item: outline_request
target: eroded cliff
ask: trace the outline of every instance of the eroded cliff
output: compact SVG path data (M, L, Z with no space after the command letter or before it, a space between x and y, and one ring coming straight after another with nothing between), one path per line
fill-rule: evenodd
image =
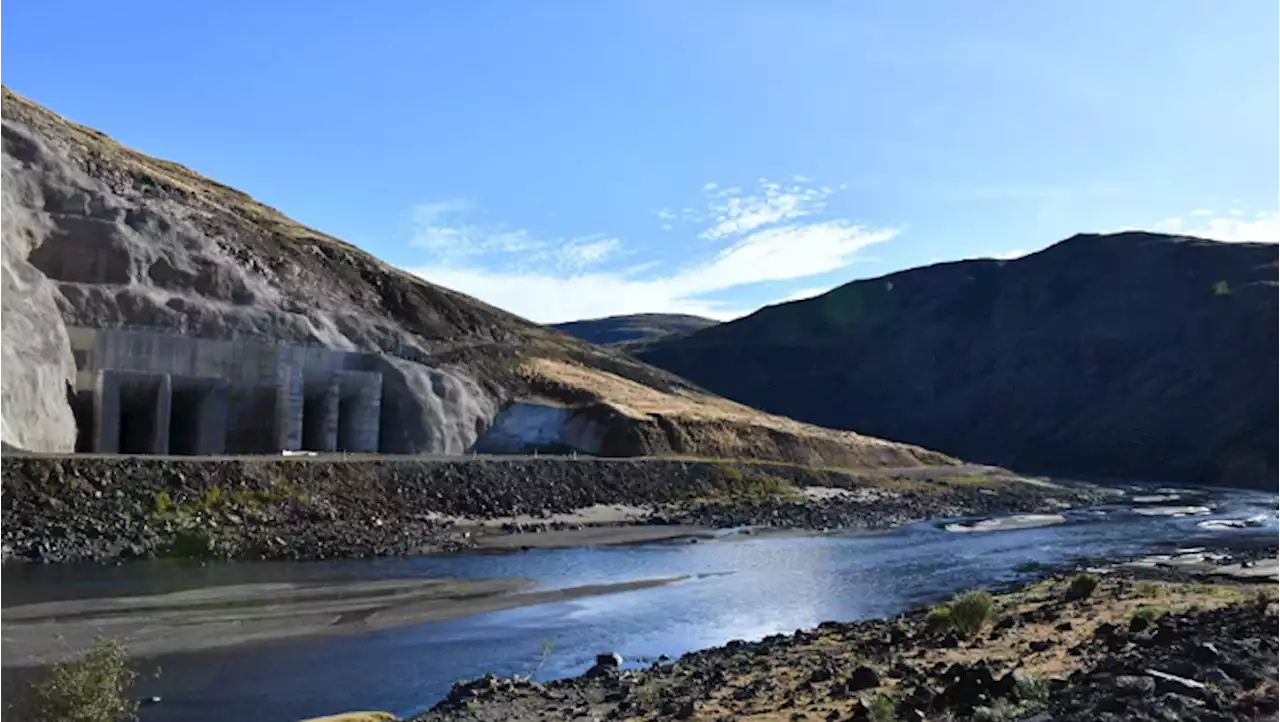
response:
M950 463L950 458L915 447L823 429L760 413L703 392L679 378L616 351L596 347L400 271L343 242L299 224L242 193L174 164L127 149L96 131L74 124L5 88L3 98L5 291L4 295L5 443L33 450L66 451L75 441L64 381L75 371L62 324L95 328L133 326L205 338L248 338L383 353L384 398L393 404L394 452L461 453L490 432L512 450L559 445L607 455L674 454L748 457L851 466ZM526 398L563 408L564 422L549 431L544 424L531 437L518 412L498 413Z

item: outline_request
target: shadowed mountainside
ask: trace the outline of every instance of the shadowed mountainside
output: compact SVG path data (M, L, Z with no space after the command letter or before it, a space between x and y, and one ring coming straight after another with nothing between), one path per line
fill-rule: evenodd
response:
M624 315L553 324L552 327L593 344L627 347L633 344L649 342L675 334L688 334L716 325L718 321L694 315L657 313Z
M383 423L397 429L396 453L460 454L507 418L528 419L531 414L502 415L513 402L534 402L536 419L552 418L558 445L601 455L675 454L771 459L817 465L865 466L952 463L951 459L923 449L797 423L707 394L672 374L640 362L622 352L594 346L403 272L344 242L304 226L243 193L175 164L123 147L100 132L72 123L6 88L3 92L4 350L4 443L32 451L71 451L77 432L66 394L75 369L65 326L104 327L137 326L200 337L263 339L385 354ZM519 441L528 430L517 423L506 435ZM546 423L534 430L546 441Z
M1039 252L1013 261L973 260L929 266L844 285L819 297L765 308L748 317L677 338L661 339L636 351L639 357L711 390L757 408L814 423L927 446L976 461L1035 471L1274 488L1277 474L1277 245L1269 243L1228 243L1139 232L1075 236Z

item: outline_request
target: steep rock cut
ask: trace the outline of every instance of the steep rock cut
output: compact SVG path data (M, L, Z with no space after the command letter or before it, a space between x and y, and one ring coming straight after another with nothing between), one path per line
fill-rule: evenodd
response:
M75 441L65 382L75 372L64 325L94 328L138 327L205 338L256 339L382 353L384 428L392 428L389 452L459 454L490 434L506 450L587 444L592 452L616 456L651 454L725 455L842 466L940 464L953 460L924 449L806 425L760 413L700 391L683 380L619 352L596 347L395 269L346 243L303 226L238 191L205 178L184 167L137 153L90 129L76 125L5 89L3 99L5 207L5 406L5 443L32 450L67 451ZM527 399L565 409L559 431L540 425L532 436L519 413L498 414Z
M751 316L679 338L661 339L636 353L640 358L753 407L813 423L927 446L968 459L1033 471L1275 488L1277 473L1277 245L1270 243L1229 243L1133 232L1110 235L1079 235L1016 261L976 260L935 265L851 283L816 298L765 308Z
M21 137L11 135L6 125L3 137L3 181L0 185L3 240L3 287L0 308L0 326L3 330L0 390L0 405L3 409L2 443L18 448L65 452L76 448L76 424L67 396L75 371L67 333L58 311L56 286L26 260L33 247L52 231L41 210L45 204L40 184L22 168L35 154L35 148ZM52 177L57 169L46 169Z

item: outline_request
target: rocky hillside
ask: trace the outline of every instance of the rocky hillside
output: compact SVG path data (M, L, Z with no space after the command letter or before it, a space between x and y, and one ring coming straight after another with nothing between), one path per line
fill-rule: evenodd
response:
M975 260L935 265L851 283L816 298L765 308L753 315L680 338L662 339L638 351L639 357L739 402L808 422L924 445L969 459L1023 470L1274 488L1277 476L1277 245L1269 243L1222 243L1192 238L1133 232L1111 235L1078 235L1037 253L1013 261Z
M390 358L384 396L395 403L403 453L459 453L504 420L498 414L517 399L549 413L532 415L560 425L538 427L539 441L605 455L670 454L753 457L818 464L859 465L949 463L949 458L919 448L819 428L768 415L702 392L679 378L615 351L596 347L395 269L350 245L302 225L245 195L176 164L142 155L5 89L3 93L3 350L3 442L37 451L69 451L74 447L75 427L66 392L75 369L65 326L138 326L209 338L254 338L384 353ZM475 431L465 440L440 431L441 418ZM503 437L519 441L526 429L516 427Z
M647 342L675 334L687 334L716 325L718 321L698 316L683 314L632 314L554 324L553 327L590 343L601 345L625 345Z

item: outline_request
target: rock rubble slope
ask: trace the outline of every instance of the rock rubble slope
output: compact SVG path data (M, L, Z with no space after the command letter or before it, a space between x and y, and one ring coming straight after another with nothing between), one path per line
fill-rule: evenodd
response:
M840 466L944 464L953 460L927 450L770 416L701 391L678 377L615 351L599 348L405 273L342 241L306 227L246 195L174 163L146 156L59 116L5 88L3 92L4 227L4 443L36 451L71 451L75 432L65 386L74 369L64 325L97 327L140 326L209 338L250 338L385 353L384 396L396 401L396 453L461 453L485 433L503 408L518 400L564 409L579 434L589 425L593 453L605 455L670 454L747 457Z
M804 421L922 445L971 460L1028 471L1274 488L1278 457L1277 372L1277 244L1229 243L1132 231L1111 235L1079 235L1012 262L990 259L940 264L847 284L816 298L765 308L747 317L680 337L661 338L636 351L638 357L742 403Z

